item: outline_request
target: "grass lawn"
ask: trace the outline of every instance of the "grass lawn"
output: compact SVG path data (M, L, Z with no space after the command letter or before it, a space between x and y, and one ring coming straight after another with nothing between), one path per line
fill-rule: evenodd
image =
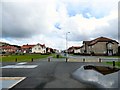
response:
M17 61L20 62L27 61L31 61L32 57L34 61L34 59L37 59L46 58L52 55L51 54L49 55L34 54L26 54L24 55L14 55L4 56L0 56L2 60L0 61L5 62L15 62L15 61L17 57Z
M120 62L115 62L115 65L119 67L120 67ZM107 64L111 64L112 66L113 62L106 62Z

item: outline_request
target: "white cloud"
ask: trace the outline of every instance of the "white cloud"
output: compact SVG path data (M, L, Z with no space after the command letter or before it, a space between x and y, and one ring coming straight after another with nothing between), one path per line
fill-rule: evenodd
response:
M74 45L76 46L81 45L81 41L86 40L90 40L91 38L95 38L100 36L104 36L109 37L114 39L118 39L118 12L117 8L118 0L104 0L104 2L100 0L83 0L85 1L79 0L35 0L37 1L31 0L12 0L11 2L8 0L2 0L3 26L3 38L0 40L7 42L20 45L29 43L32 44L40 43L43 44L45 43L47 46L57 48L64 48L65 50L65 33L67 32L71 32L68 36L69 41L69 46L73 46ZM69 13L72 8L76 13L74 16L70 17ZM61 30L58 29L53 26L57 23L61 24L60 25ZM88 18L84 17L84 12L85 14ZM98 15L101 18L97 18ZM89 10L85 11L83 11L87 9Z

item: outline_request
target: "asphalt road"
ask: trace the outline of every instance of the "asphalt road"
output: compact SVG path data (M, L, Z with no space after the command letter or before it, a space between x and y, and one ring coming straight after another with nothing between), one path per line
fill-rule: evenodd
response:
M24 65L39 65L35 68L30 69L17 68L13 68L9 69L11 68L2 69L2 76L5 77L26 77L26 79L19 83L10 90L13 90L17 88L21 88L22 90L26 88L26 89L29 88L33 89L33 88L37 90L44 88L79 88L83 89L82 88L86 89L91 88L95 88L95 86L86 84L76 80L72 78L71 74L76 70L82 66L82 65L91 64L99 65L103 65L102 63L92 62L93 63L87 62L67 62L66 64L65 59L51 59L51 62L48 62L47 59L42 59L44 60L33 61L35 62L29 62ZM2 65L4 66L9 65L13 65L17 63L4 63Z

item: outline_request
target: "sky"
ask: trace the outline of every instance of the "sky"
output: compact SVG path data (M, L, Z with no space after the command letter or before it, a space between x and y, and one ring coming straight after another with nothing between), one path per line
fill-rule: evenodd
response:
M1 0L0 5L0 21L1 36L0 41L6 42L12 44L20 45L29 44L35 44L39 43L47 45L46 46L58 49L65 49L66 47L66 34L67 32L68 43L68 47L73 46L81 46L83 41L87 40L91 40L101 36L106 37L119 41L118 34L118 4L119 0L67 0Z

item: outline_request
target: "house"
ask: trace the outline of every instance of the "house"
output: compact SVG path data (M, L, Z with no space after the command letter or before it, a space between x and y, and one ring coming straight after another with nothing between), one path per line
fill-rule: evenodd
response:
M104 37L100 37L93 40L89 41L83 41L83 45L82 52L84 52L85 54L89 54L104 55L113 55L118 53L118 44L120 44L116 41L109 38Z
M85 47L82 45L80 48L81 55L82 53L83 55L85 51Z
M68 53L72 54L77 53L81 53L80 50L80 46L73 46L68 48Z
M69 54L73 54L74 52L74 46L70 47L69 47L67 51Z
M81 53L80 47L81 48L80 46L76 46L75 48L74 46L74 54L78 54Z
M24 53L32 53L32 47L36 45L27 45L29 44L21 46L21 51Z
M0 54L5 54L5 53L9 54L10 53L14 53L18 52L21 48L20 46L16 45L12 45L8 43L4 42L0 42Z
M2 48L3 46L7 46L11 45L5 42L0 42L0 55L4 53L5 53Z
M47 47L46 49L46 53L54 53L54 50L51 48Z
M38 44L32 47L32 53L39 53L43 54L46 53L46 48L45 44L42 45L38 43Z
M14 53L19 49L17 47L8 45L6 46L0 46L2 52L9 53Z
M59 53L61 52L57 49L53 49L53 52L55 53Z
M83 41L83 51L81 52L86 53L90 52L87 50L89 50L88 46L91 41Z

